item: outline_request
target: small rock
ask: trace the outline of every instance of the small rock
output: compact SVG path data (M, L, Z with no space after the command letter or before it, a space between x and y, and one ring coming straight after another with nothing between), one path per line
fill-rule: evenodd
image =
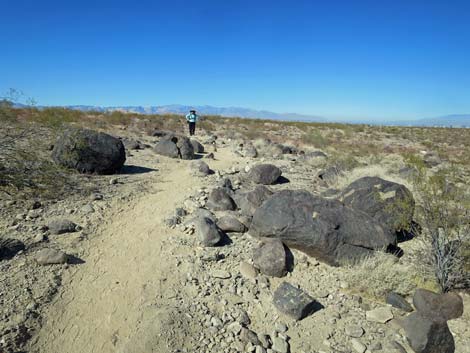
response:
M61 251L53 249L42 249L36 254L35 258L37 262L41 265L58 264L63 264L67 262L68 258L67 254Z
M112 178L109 180L109 184L111 185L115 185L119 183L119 179L117 178Z
M389 292L386 297L386 303L394 307L402 310L406 312L412 312L413 310L412 306L399 294L394 292Z
M85 214L90 214L95 212L95 211L94 207L90 204L86 204L88 205L84 205L81 209L81 212Z
M227 331L231 332L235 335L238 335L241 331L242 327L240 323L238 322L233 322L227 326Z
M287 325L286 325L283 323L278 322L275 326L275 330L280 333L284 333L288 330Z
M352 340L351 338L351 343L352 347L356 352L360 353L364 353L367 349L367 348L365 345L355 338L353 338Z
M321 308L321 304L315 301L310 295L286 282L284 282L275 290L273 297L274 306L281 312L291 317L296 320L300 320L305 317L311 314L315 311Z
M355 325L348 325L350 326L346 326L345 331L346 334L351 337L358 338L364 335L364 330L361 326Z
M243 342L248 343L248 342L256 346L257 345L261 345L261 342L260 342L256 333L244 327L242 327L240 334L240 340Z
M381 323L385 323L389 321L394 317L389 307L379 307L381 308L374 309L366 312L366 318L368 321Z
M0 260L10 259L13 258L16 254L25 249L25 247L24 243L19 240L15 239L7 238L1 239L0 237Z
M272 348L273 351L279 353L288 353L289 351L289 343L280 337L273 337L273 341Z
M229 272L222 270L215 270L211 272L211 276L215 278L222 279L227 279L231 278L231 274Z
M245 277L249 279L254 279L257 277L258 273L257 269L253 266L250 264L246 262L241 262L240 265L240 273L241 273L243 277Z
M243 223L242 223L236 218L232 216L222 216L217 222L218 227L222 230L226 232L231 232L244 233L247 229Z
M208 165L204 162L200 160L196 160L198 161L192 161L189 166L192 173L196 174L195 175L203 177L208 175L212 173L212 172Z
M223 325L222 321L218 318L214 317L212 317L210 323L211 321L211 325L215 327L222 327Z
M73 222L69 220L65 219L57 219L50 221L47 225L47 226L51 234L53 234L57 235L66 233L75 232L76 230L77 225Z

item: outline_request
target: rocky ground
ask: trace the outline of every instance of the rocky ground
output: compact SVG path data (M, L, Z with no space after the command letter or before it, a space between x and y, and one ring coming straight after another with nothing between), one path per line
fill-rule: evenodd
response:
M14 201L4 201L1 228L2 233L25 242L26 249L7 261L0 261L0 352L172 352L301 352L309 353L360 352L412 352L398 323L408 313L385 304L385 298L371 298L356 289L363 286L348 268L331 267L296 250L286 276L281 278L261 274L255 265L258 259L254 255L260 241L247 233L230 232L222 247L201 247L192 219L206 205L211 189L230 180L234 189L250 188L245 179L246 172L259 162L270 162L282 170L283 182L268 187L274 191L285 189L305 189L316 195L335 196L352 181L362 176L379 176L409 186L402 161L392 156L375 164L363 164L347 174L332 169L321 178L316 177L324 166L325 155L318 152L307 157L273 151L255 157L250 147L229 138L218 139L216 151L207 134L196 137L205 145L206 153L213 153L214 159L202 158L215 173L207 175L191 167L193 161L169 158L157 154L150 148L128 150L126 165L120 174L109 176L92 176L96 191L84 199L76 196L55 202L31 203L28 208ZM300 321L280 312L274 302L275 293L286 281L314 298L317 305L313 314ZM465 311L462 317L448 322L459 353L470 352L470 296L463 292ZM391 262L407 267L407 250L413 248L413 240L402 245L406 255ZM158 138L137 136L144 143L153 146ZM43 253L47 248L68 254L66 264L60 253ZM229 211L216 211L215 216L234 215ZM51 222L59 219L72 221L74 225ZM114 131L121 136L128 132Z

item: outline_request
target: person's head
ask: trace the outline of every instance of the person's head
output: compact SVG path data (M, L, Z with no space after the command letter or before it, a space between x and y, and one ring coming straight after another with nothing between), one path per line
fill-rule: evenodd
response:
M192 114L196 114L196 110L190 110L191 115Z

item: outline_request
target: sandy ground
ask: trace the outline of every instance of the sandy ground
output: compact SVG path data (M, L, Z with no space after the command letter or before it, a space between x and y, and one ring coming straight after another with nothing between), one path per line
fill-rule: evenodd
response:
M163 240L179 231L168 229L163 223L164 218L182 204L187 195L201 186L201 179L190 175L187 161L180 162L157 156L149 150L140 153L146 156L139 158L140 166L157 170L145 174L147 190L130 203L124 204L120 201L115 201L111 208L110 215L98 228L98 232L87 245L85 262L64 278L61 292L54 301L46 317L45 323L32 346L32 352L93 353L91 352L168 352L165 340L158 338L157 333L165 330L158 327L166 321L158 317L159 311L148 308L161 305L162 294L173 288L172 283L180 283L183 273L175 270L174 260L163 249ZM233 163L234 155L225 148L217 153L217 161L211 161L211 167L218 169L229 168Z
M341 352L352 352L350 338L344 332L348 325L361 325L366 333L360 338L369 347L378 342L384 343L381 352L396 353L385 344L393 340L403 340L396 325L370 323L365 320L365 311L384 303L363 303L361 298L347 292L347 272L324 265L295 252L296 264L293 272L283 279L265 278L266 286L260 286L261 278L254 281L245 280L239 273L239 262L251 260L251 250L256 243L249 235L240 235L233 239L233 245L219 248L200 248L194 245L194 237L166 226L163 221L201 188L214 186L215 177L202 178L191 175L188 165L191 161L181 161L158 156L150 149L132 153L126 164L148 168L144 173L119 176L122 182L117 186L122 197L114 197L99 217L91 218L92 230L86 240L76 244L76 251L85 262L68 268L63 274L62 283L58 293L43 313L43 325L29 344L28 351L36 353L121 353L226 352L231 343L223 328L216 333L208 322L240 307L247 311L251 319L250 328L259 333L272 334L276 323L287 323L291 353L339 352L328 345L345 346ZM325 305L325 309L300 322L293 322L279 315L271 304L272 292L283 280L297 284ZM282 167L291 182L278 188L309 188L314 171L310 166L296 165L294 169L289 161L278 160L274 163ZM207 161L212 169L221 171L254 162L234 154L226 145L215 153L217 159ZM464 317L451 323L451 329L458 334L456 353L465 353L469 342L468 315L468 309ZM212 272L221 270L229 272L232 276L229 280L213 279ZM200 260L223 255L224 260L211 262ZM212 335L212 343L203 343ZM232 287L236 287L238 295L232 293ZM393 311L396 317L403 314Z

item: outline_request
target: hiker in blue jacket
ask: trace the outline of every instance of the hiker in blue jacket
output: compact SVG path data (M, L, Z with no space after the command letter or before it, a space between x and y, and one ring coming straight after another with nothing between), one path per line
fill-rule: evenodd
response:
M196 133L195 132L196 123L199 118L200 117L196 114L196 110L190 110L189 114L186 115L186 119L188 123L190 136L192 136Z

